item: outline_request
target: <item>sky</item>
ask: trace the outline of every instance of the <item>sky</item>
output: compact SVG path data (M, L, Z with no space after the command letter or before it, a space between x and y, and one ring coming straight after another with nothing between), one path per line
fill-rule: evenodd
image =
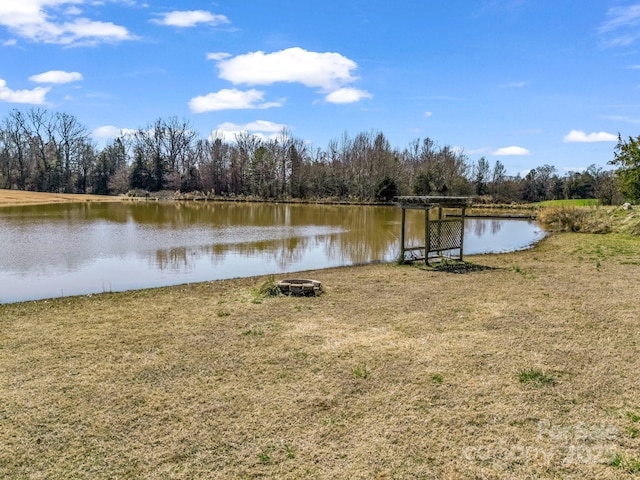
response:
M294 137L308 142L313 148L327 149L329 142L363 133L383 133L393 147L406 148L416 139L432 138L437 144L462 150L473 163L484 156L492 165L499 160L512 176L549 163L561 173L579 171L593 164L608 170L619 133L624 138L640 135L640 0L406 0L399 2L375 0L307 1L293 0L193 1L165 0L0 0L0 120L13 109L39 108L72 114L87 128L97 145L103 145L119 134L150 126L155 120L173 118L188 121L201 138L222 136L231 142L239 131L270 138L287 129Z

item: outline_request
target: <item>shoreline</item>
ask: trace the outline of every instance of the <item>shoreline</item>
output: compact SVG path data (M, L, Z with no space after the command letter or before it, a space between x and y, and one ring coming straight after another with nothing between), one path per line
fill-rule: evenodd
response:
M300 205L308 204L315 205L375 206L396 206L395 202L366 202L326 199L313 200L291 199L261 199L249 197L230 197L226 196L204 197L191 197L187 194L177 196L169 195L164 195L144 197L138 197L121 195L115 196L103 195L50 193L0 189L0 208L6 207L63 203L110 202L127 202L144 201L161 202L165 201L188 202L213 202L266 203ZM491 210L495 213L485 214L477 214L474 216L483 217L522 218L533 218L536 214L536 208L529 205L509 205L475 204L468 210ZM510 214L509 211L523 211L528 212L521 214ZM466 215L470 217L475 215Z

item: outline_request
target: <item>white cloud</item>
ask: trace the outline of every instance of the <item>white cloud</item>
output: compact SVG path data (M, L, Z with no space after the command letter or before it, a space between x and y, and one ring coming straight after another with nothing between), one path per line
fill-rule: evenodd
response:
M372 96L369 92L345 86L358 78L352 73L357 67L356 63L340 54L328 52L311 52L298 47L294 47L271 53L265 53L261 51L253 52L233 57L227 53L219 52L207 53L207 59L215 61L219 71L219 78L226 80L235 85L271 85L275 83L300 83L308 87L317 88L324 93L326 102L340 104L353 103ZM235 89L224 89L219 92L193 98L189 104L191 111L200 112L216 110L246 108L268 108L282 105L283 101L263 103L264 92L254 89L246 91Z
M195 113L231 109L262 109L281 106L283 102L264 102L264 92L253 89L247 91L243 91L236 89L223 89L217 92L195 97L190 100L189 105L190 110Z
M571 130L568 134L563 137L563 142L568 143L581 143L604 142L616 142L618 139L617 135L601 131L602 132L595 132L588 134L582 131L578 130Z
M609 18L599 29L600 32L606 32L629 26L637 26L640 22L640 4L616 7L608 9L607 15Z
M44 104L46 100L45 97L51 88L48 87L37 87L31 90L12 90L8 88L5 80L0 79L0 102L15 103L39 105Z
M640 4L634 4L623 6L610 8L607 13L608 19L598 29L599 33L605 37L604 43L608 46L628 46L636 42L640 37L638 30L640 23Z
M17 40L15 39L8 39L1 44L4 46L13 46L17 44Z
M363 90L359 90L354 88L340 88L328 94L325 98L326 101L330 103L341 104L354 103L359 101L365 98L372 98L371 94Z
M83 76L78 72L67 72L59 70L52 70L47 72L46 72L29 77L29 81L30 80L37 83L41 83L60 84L69 83L82 80Z
M85 0L3 0L0 4L0 24L6 27L17 36L36 42L67 45L78 44L91 45L104 42L117 42L135 38L125 27L109 22L93 21L87 18L76 17L80 12L75 5L82 4ZM65 10L61 9L66 6L70 6Z
M130 136L134 134L135 130L123 128L119 128L111 125L97 127L92 133L92 137L99 139L111 139L116 138L122 136Z
M434 112L428 111L427 110L424 114L425 119L426 118L428 118L432 117L433 113Z
M200 23L209 24L216 26L218 25L231 23L225 15L217 15L207 11L201 10L196 10L194 11L174 11L164 14L160 20L156 20L153 22L164 25L179 27L193 27Z
M491 153L492 155L499 156L521 156L530 155L530 151L525 148L517 146L510 146L508 147L503 147L496 150Z
M230 57L231 55L232 54L221 52L210 52L212 53L207 53L206 58L209 60L216 60L216 61L225 59Z
M229 122L221 123L216 129L211 132L210 138L211 140L219 138L227 142L234 142L238 134L248 133L262 139L276 139L284 129L288 129L286 125L264 120L258 120L242 125L236 124Z
M218 61L217 65L220 70L220 78L227 80L234 84L261 85L270 85L277 82L301 83L309 87L317 87L330 92L358 79L351 73L358 67L355 62L338 53L324 52L326 53L312 52L297 47L266 54L261 51L254 52Z
M252 132L258 131L263 132L279 133L286 128L286 125L264 120L258 120L256 121L247 123L241 126L241 129ZM240 125L233 124L229 122L225 122L222 126L233 126L235 127Z
M111 22L100 22L94 21L84 18L80 18L72 23L64 23L63 28L70 33L62 35L60 43L67 44L75 43L79 41L86 44L94 44L101 41L106 42L115 42L133 38L125 27L116 25Z

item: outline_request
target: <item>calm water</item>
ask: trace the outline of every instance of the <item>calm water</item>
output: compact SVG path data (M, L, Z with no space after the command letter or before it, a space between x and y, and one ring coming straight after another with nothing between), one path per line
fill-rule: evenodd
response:
M73 295L127 290L237 277L282 273L377 261L394 261L399 254L400 208L382 207L224 203L150 203L92 203L0 208L0 303ZM500 252L526 248L544 236L534 222L523 220L466 219L465 254ZM407 211L408 243L423 244L423 212Z

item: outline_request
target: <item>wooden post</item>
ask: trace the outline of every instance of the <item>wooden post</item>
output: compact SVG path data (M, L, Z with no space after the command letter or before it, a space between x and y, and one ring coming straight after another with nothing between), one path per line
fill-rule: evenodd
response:
M438 228L437 233L438 243L438 247L441 248L442 246L442 229L443 211L442 207L438 207ZM442 250L439 249L437 253L440 258L442 257Z
M402 207L401 222L401 227L400 250L400 255L398 261L399 264L404 264L405 258L405 231L406 213L406 209Z
M431 228L429 216L430 209L425 207L425 265L429 265L428 253L431 249L431 235L430 228Z
M461 227L460 250L460 260L462 263L463 259L464 236L465 220L465 207L462 207L461 212Z

